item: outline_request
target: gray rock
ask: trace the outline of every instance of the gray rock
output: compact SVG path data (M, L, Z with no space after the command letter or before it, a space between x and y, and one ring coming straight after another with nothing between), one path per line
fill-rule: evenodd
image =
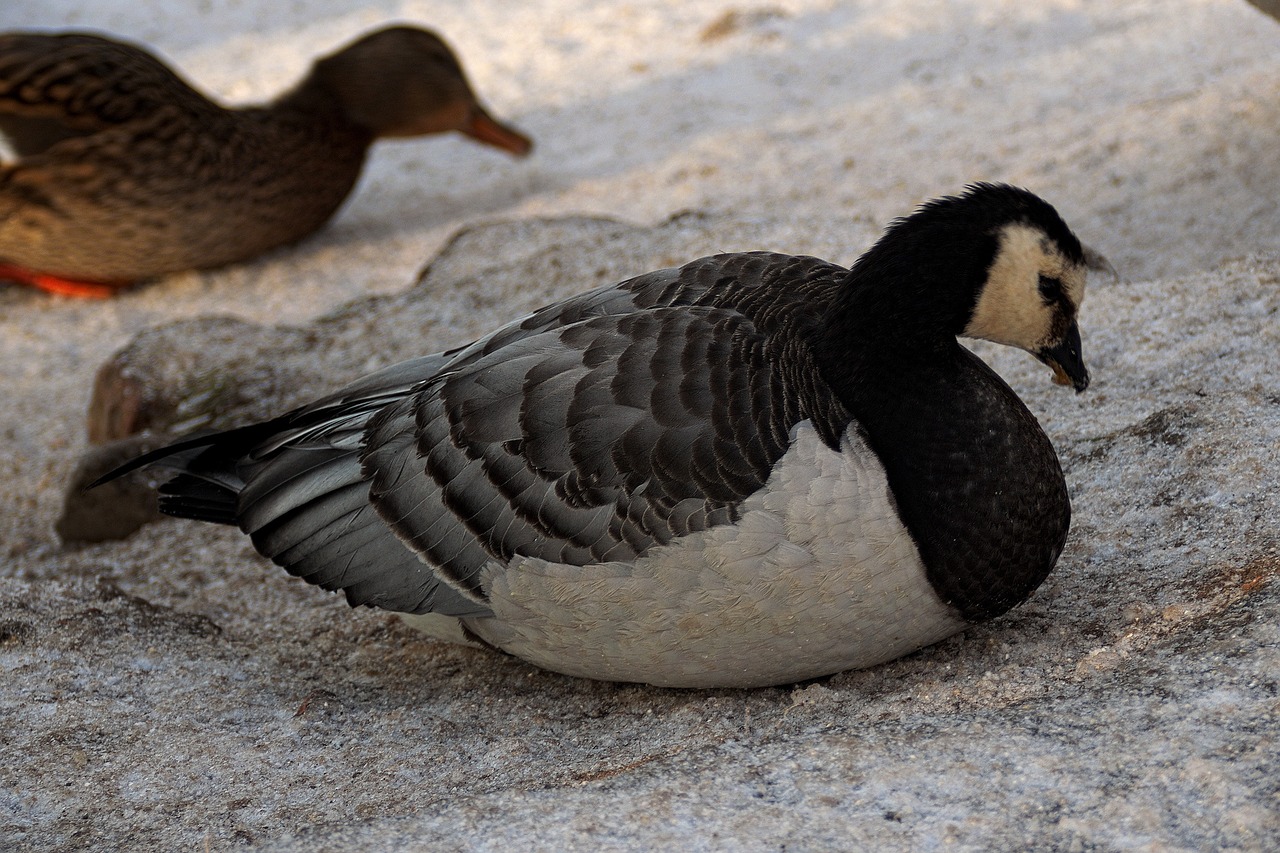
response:
M155 488L166 475L161 471L136 471L91 489L90 485L104 475L140 455L162 445L162 437L149 433L142 433L88 449L82 456L70 477L65 493L63 510L55 525L56 534L64 543L92 543L124 538L145 524L162 519L157 504Z

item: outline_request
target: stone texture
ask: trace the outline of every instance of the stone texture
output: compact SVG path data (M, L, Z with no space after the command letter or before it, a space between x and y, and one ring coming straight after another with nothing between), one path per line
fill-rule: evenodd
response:
M232 102L282 91L311 58L382 22L410 15L444 31L495 108L538 138L538 152L517 164L450 140L381 146L356 194L328 229L292 250L217 272L176 276L103 303L69 303L2 286L0 453L0 850L229 849L344 851L474 849L1274 850L1280 847L1279 583L1280 401L1280 26L1240 0L1136 0L1124 3L771 0L754 6L711 0L607 6L586 0L244 4L6 0L0 26L98 26L155 45L190 77ZM1071 539L1056 572L1028 603L1000 620L888 665L784 689L686 692L574 681L490 653L429 642L385 614L357 611L263 563L236 530L166 520L121 541L62 546L54 530L74 467L86 451L85 414L97 368L146 329L215 314L253 325L269 353L277 327L304 331L354 298L402 299L425 261L461 230L458 246L438 261L417 321L384 338L367 305L323 351L352 376L379 367L402 345L415 353L452 347L532 308L593 285L716 251L767 247L852 262L893 215L973 179L1011 180L1043 194L1126 278L1092 283L1081 325L1095 385L1079 398L1051 385L1047 370L1022 353L981 348L1044 422L1066 466L1076 513ZM296 389L255 374L248 352L215 412L289 404ZM173 389L230 352L202 353L155 386ZM708 43L699 36L734 9L736 25Z

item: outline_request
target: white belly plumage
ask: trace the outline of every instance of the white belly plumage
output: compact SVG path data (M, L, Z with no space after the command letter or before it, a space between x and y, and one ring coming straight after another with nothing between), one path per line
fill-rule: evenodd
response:
M887 661L957 633L968 625L955 609L941 601L928 582L917 548L897 515L883 467L856 430L846 431L839 454L827 448L807 420L792 429L792 443L764 487L741 504L739 521L676 539L635 561L576 566L523 557L487 567L484 582L494 617L462 620L467 628L490 644L544 668L582 677L686 687L744 687L787 683ZM461 636L456 619L408 616L407 621L436 636L455 641Z

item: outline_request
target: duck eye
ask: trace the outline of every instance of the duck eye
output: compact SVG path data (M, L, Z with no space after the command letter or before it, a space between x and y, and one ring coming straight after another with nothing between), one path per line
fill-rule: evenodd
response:
M1059 279L1043 275L1039 275L1039 291L1042 298L1048 303L1056 302L1062 299L1063 295L1062 283Z

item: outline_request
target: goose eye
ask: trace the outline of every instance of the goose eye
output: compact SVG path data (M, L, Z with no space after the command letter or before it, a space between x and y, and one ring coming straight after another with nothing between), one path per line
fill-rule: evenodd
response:
M1043 275L1039 275L1039 291L1042 298L1048 303L1052 303L1061 300L1063 293L1062 282L1058 279Z

